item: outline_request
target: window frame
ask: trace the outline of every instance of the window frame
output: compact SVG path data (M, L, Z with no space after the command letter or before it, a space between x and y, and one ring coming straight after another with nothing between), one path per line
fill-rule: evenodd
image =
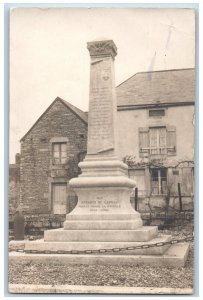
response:
M50 150L50 165L51 169L55 169L58 166L62 166L66 164L68 159L69 140L67 137L54 137L52 138L51 138L49 142L50 144L49 148ZM65 149L66 156L65 160L67 160L63 163L56 163L54 162L53 151L54 144L66 144Z
M158 118L165 117L166 116L166 112L165 109L149 109L148 112L148 117L153 118ZM162 114L158 115L160 114L155 115L151 115L149 114L153 112L163 112L163 116Z
M177 134L175 126L171 126L163 124L158 125L160 126L139 127L138 129L139 141L139 157L143 157L155 158L156 155L158 159L159 158L166 156L176 156L177 154L177 149L176 134ZM152 143L150 135L151 136L152 129L156 130L160 128L165 128L165 143L164 147L159 147L154 148L154 150L158 149L157 153L152 154L152 149L151 145ZM160 141L158 145L161 145ZM159 133L159 137L160 139L160 135Z
M66 147L67 143L65 142L53 142L52 145L52 164L55 165L62 165L66 163L67 155L67 151ZM59 150L57 151L54 150L54 147L57 145L59 148ZM54 154L56 152L60 153L59 154L59 157L55 157ZM64 145L65 147L65 151L63 151L62 150L62 146ZM64 152L65 154L65 156L62 156L62 153ZM60 161L58 162L54 161L57 159ZM65 159L65 161L64 162L61 160Z
M167 170L168 172L167 168L151 168L150 171L150 185L151 195L154 196L162 196L167 194L167 176L168 178ZM153 176L152 171L153 173L156 169L157 171L157 177ZM158 183L157 187L153 186L153 182L157 182ZM154 188L158 188L158 193L153 192L153 189L156 189ZM162 176L161 172L165 171L165 176ZM165 191L164 190L163 181L166 184ZM157 180L153 180L153 178L157 178Z
M167 130L166 126L157 126L155 127L149 127L149 156L153 156L156 155L160 156L167 155ZM160 143L161 133L161 129L165 129L164 132L165 147L161 147ZM156 147L153 147L152 144L152 134L153 130L156 134ZM152 153L152 151L156 151L156 153ZM162 153L162 150L164 150L164 153Z

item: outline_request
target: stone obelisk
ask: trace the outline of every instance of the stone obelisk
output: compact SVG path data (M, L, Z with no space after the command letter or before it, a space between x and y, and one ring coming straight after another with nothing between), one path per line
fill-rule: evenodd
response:
M74 189L78 196L78 203L75 209L71 213L67 215L67 221L65 222L64 229L69 229L72 224L71 220L84 220L81 224L81 229L120 229L124 228L134 229L142 225L142 221L138 212L134 211L130 203L130 194L136 183L127 176L128 167L117 156L116 129L116 121L117 109L115 87L114 64L114 60L117 53L117 48L112 40L105 40L87 43L87 47L89 51L91 60L90 71L90 95L89 104L88 127L87 155L84 161L79 164L82 174L77 178L70 180L70 186Z

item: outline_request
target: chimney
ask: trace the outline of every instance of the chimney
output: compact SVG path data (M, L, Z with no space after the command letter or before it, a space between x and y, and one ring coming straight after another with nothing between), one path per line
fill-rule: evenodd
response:
M20 164L21 157L20 153L16 153L15 158L15 164Z

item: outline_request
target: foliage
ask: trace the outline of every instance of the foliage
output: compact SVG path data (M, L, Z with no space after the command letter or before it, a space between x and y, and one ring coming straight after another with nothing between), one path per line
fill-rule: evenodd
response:
M131 168L144 168L148 167L163 168L176 168L186 166L190 167L194 167L194 160L187 158L179 159L171 159L167 157L168 158L151 159L145 158L141 159L137 159L137 157L133 155L126 155L123 159L124 163L125 163Z

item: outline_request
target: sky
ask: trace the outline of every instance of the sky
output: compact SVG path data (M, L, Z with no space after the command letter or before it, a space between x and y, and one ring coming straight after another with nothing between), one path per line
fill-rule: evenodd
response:
M126 8L17 8L11 10L10 17L10 120L9 149L10 163L15 163L15 153L20 152L20 140L40 116L54 100L58 96L85 111L88 111L89 89L89 80L90 60L87 48L87 42L100 39L113 39L118 49L118 54L115 59L116 86L138 72L172 69L191 68L195 67L195 26L194 11L189 9L148 9Z

